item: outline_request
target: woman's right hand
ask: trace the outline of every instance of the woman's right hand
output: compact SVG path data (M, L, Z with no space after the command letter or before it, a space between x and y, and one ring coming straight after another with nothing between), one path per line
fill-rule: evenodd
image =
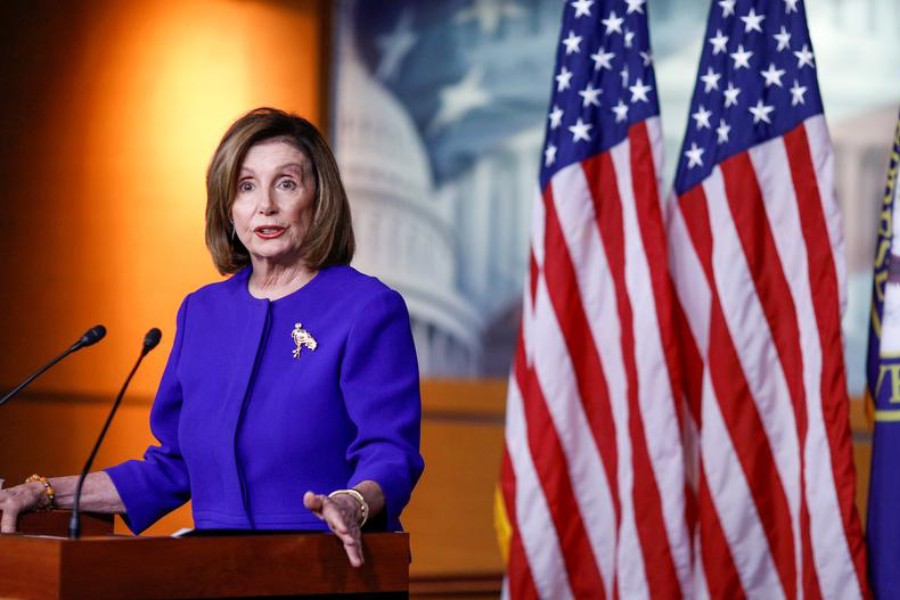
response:
M0 527L0 533L15 533L18 518L21 513L35 510L40 506L45 487L39 482L32 482L5 489L0 489Z

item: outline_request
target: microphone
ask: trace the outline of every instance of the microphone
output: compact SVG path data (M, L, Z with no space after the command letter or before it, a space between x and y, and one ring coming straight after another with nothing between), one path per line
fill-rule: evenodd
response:
M0 407L14 397L23 389L39 376L69 355L81 349L81 348L95 344L104 338L106 334L106 328L102 325L96 325L84 333L78 340L62 353L43 366L21 383L4 395L0 400Z
M152 328L145 336L140 355L130 372L116 397L107 419L78 479L74 495L72 512L69 527L69 539L79 539L81 528L79 510L81 494L84 481L91 467L101 444L117 411L126 390L144 357L159 344L162 334L158 328Z

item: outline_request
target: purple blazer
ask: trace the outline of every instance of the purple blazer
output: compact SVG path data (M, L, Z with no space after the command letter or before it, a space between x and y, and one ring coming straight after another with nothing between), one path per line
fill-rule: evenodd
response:
M325 524L302 506L302 494L309 489L321 494L369 480L379 483L386 497L386 508L379 525L389 530L400 529L399 517L424 467L419 450L421 410L417 364L407 309L399 293L346 265L322 269L307 285L290 295L274 301L253 298L247 290L249 267L225 281L209 285L189 295L179 308L175 341L150 416L151 428L160 445L148 448L142 461L132 460L106 470L125 504L127 525L137 534L191 498L196 528L325 530ZM317 341L316 350L303 347L297 358L292 333L297 323Z

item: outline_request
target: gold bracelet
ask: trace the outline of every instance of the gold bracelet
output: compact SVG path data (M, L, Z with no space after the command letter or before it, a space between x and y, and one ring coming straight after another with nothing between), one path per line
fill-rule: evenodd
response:
M41 510L56 510L55 491L47 478L37 474L33 474L25 480L25 483L38 482L44 486L44 490L43 492L46 496L48 500L47 505L38 508Z
M365 499L360 492L354 489L341 489L331 492L328 496L329 500L338 495L348 495L354 498L360 506L360 520L358 525L361 529L369 517L369 506Z

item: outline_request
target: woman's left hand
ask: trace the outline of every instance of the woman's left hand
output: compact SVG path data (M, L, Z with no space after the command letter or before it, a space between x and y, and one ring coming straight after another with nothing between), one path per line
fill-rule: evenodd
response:
M362 547L361 531L359 526L360 516L360 505L351 495L339 494L332 497L307 491L303 498L304 506L328 524L329 528L335 533L342 542L352 566L357 567L361 566L364 562Z

